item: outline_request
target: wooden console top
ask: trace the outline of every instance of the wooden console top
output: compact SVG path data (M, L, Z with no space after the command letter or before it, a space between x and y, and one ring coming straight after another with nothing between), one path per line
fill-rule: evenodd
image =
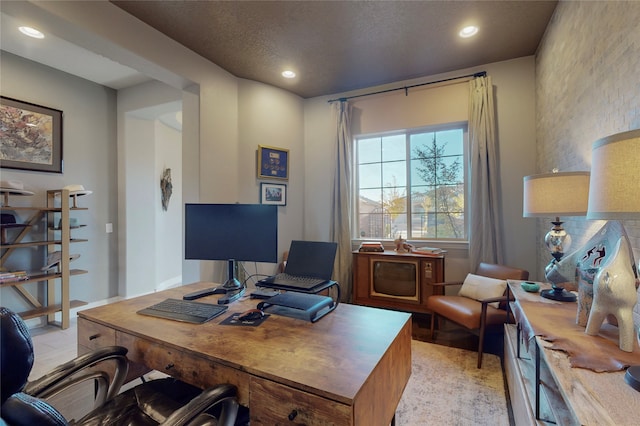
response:
M554 308L553 316L555 340L560 340L577 327L576 322L576 302L557 302L542 298L538 293L527 293L520 287L520 281L508 280L509 288L516 300L516 317L520 325L526 325L535 337L531 344L540 347L543 382L542 386L547 394L553 394L552 398L561 398L566 406L567 411L563 413L554 413L560 419L558 424L607 425L626 425L637 424L640 417L640 393L625 383L624 378L625 371L597 372L584 368L573 368L570 359L565 352L551 348L554 344L541 338L535 330L538 329L536 309L541 307ZM617 336L605 327L598 336L586 336L596 342L590 350L598 351L605 346L616 346ZM640 350L637 345L633 353L620 352L620 358L640 364ZM541 284L541 289L550 288L550 284ZM551 380L544 379L544 375L547 370ZM528 331L524 330L522 334L526 335Z

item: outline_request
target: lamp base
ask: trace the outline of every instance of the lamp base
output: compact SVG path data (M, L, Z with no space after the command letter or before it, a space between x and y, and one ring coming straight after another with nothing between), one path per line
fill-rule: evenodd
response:
M548 299L565 302L575 302L577 299L576 295L568 291L561 287L554 286L552 289L547 289L540 292L541 296Z
M625 374L625 382L631 386L635 390L640 392L640 365L632 366L628 368Z

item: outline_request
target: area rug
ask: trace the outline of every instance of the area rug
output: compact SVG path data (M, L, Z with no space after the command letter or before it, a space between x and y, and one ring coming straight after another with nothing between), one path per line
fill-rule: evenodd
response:
M477 352L412 340L412 374L396 412L396 426L450 425L509 425L509 419L503 375L499 356L484 353L482 368L477 369Z

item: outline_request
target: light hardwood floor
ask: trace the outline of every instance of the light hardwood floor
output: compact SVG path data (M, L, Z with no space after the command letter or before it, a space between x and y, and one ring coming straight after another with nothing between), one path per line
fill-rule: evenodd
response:
M30 332L34 346L35 363L29 378L31 380L40 377L55 367L76 357L77 355L77 318L71 318L69 329L63 330L56 326L47 326L31 329Z

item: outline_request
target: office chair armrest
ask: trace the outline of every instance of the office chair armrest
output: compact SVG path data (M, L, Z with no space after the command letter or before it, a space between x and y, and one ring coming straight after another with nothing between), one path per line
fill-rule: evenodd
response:
M234 426L236 419L238 410L237 395L237 388L229 384L221 384L206 389L187 404L173 412L162 424L164 426L181 426L185 425L194 426L205 424L210 424L210 417L202 414L217 404L222 404L221 412L218 419L218 425L225 426Z
M70 361L58 366L43 376L26 384L23 392L35 397L42 398L46 398L51 395L60 392L71 385L76 384L79 380L73 380L73 375L79 372L95 365L101 362L112 360L116 362L116 369L105 399L108 400L117 395L126 377L128 370L128 361L126 357L127 349L119 346L108 346L82 355ZM86 375L85 378L95 378L95 376Z

